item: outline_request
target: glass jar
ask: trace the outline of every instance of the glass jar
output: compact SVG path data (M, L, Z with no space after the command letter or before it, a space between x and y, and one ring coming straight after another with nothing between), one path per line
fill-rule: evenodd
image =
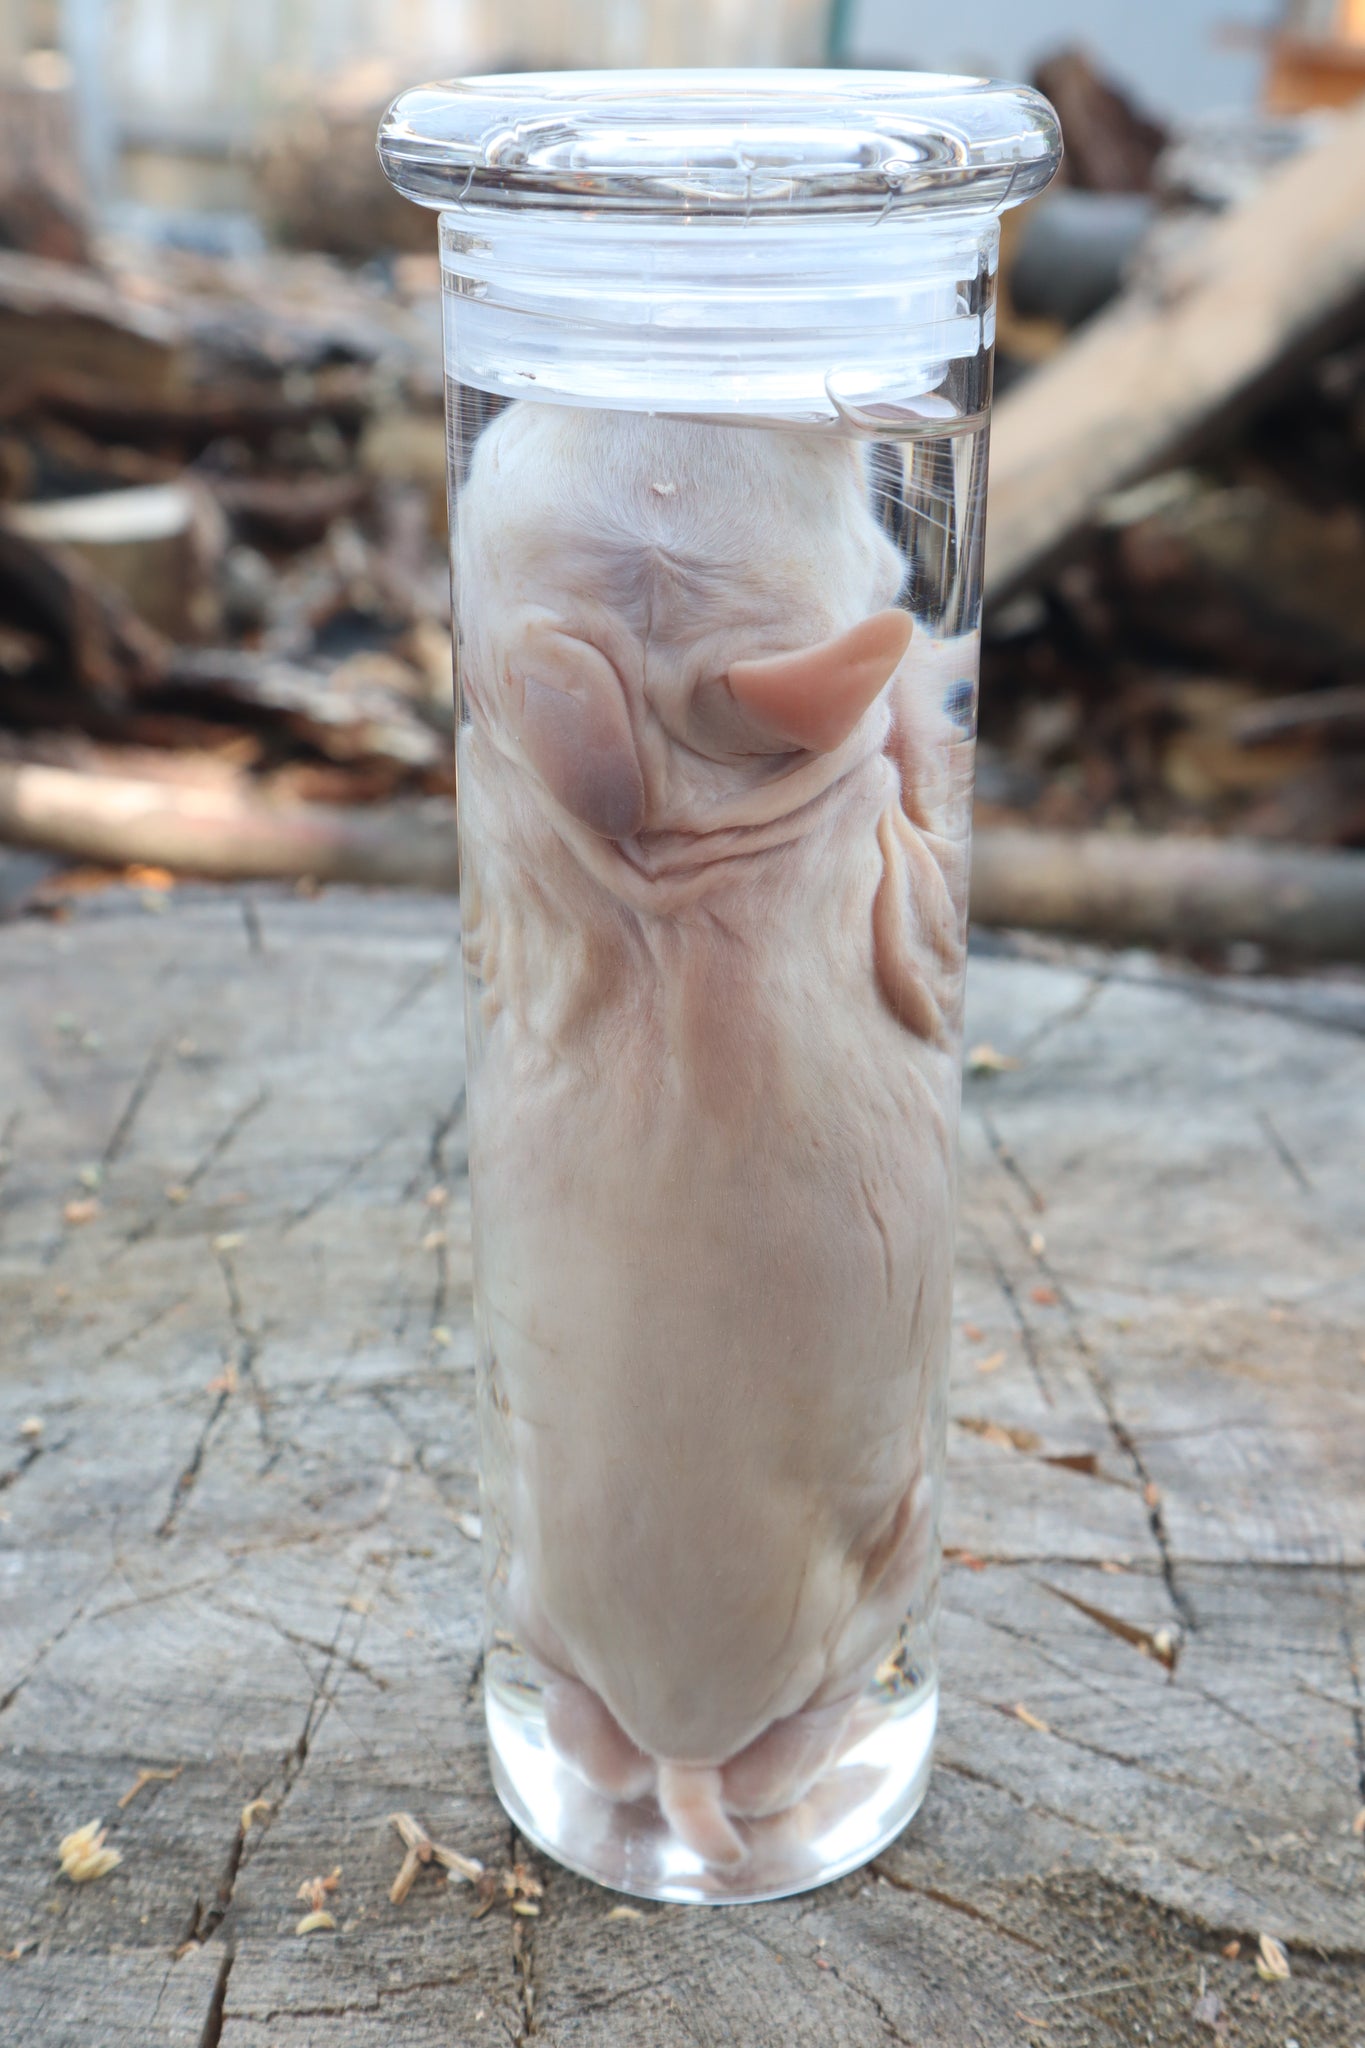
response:
M410 91L385 118L380 156L399 191L441 211L459 699L459 802L487 1618L485 1693L495 1785L517 1827L563 1864L623 1891L670 1900L755 1900L803 1889L857 1867L897 1833L924 1797L937 1710L936 1618L983 519L1000 212L1046 185L1061 154L1053 111L1032 91L971 79L896 74L699 72L519 74Z

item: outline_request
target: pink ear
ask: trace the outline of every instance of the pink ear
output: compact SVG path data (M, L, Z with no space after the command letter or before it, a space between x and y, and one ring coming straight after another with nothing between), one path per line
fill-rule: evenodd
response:
M781 738L814 752L829 752L841 743L888 683L907 651L913 628L909 616L897 610L886 610L864 620L841 636L811 648L732 664L727 675L731 693L738 704Z
M598 649L567 634L539 625L528 628L507 664L506 676L517 735L528 760L554 799L594 832L615 840L638 833L644 821L645 803L643 780L621 680L613 666Z

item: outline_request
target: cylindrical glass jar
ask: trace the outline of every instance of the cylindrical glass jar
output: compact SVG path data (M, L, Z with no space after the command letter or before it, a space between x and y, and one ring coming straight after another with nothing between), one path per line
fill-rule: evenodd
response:
M441 211L459 685L459 798L487 1602L486 1701L495 1783L517 1826L562 1863L627 1892L677 1900L749 1900L797 1891L856 1867L896 1834L924 1797L937 1707L934 1649L984 496L999 212L1043 187L1060 157L1055 117L1037 94L988 82L901 74L692 72L539 75L469 80L405 94L385 119L380 155L398 189Z

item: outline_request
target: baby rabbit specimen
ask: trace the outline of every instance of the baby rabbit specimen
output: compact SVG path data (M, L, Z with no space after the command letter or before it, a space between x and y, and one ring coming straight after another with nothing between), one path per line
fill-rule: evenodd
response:
M948 1335L965 849L945 832L962 733L915 703L911 620L893 607L904 568L869 510L862 451L845 439L516 402L479 439L458 511L464 704L460 779L466 943L472 977L471 1174L483 1337L491 1363L484 1403L490 1509L515 1630L543 1679L549 1736L573 1769L615 1800L655 1796L677 1835L711 1866L744 1861L743 1822L789 1810L853 1737L855 1706L926 1577L935 1509L928 1472L933 1393Z

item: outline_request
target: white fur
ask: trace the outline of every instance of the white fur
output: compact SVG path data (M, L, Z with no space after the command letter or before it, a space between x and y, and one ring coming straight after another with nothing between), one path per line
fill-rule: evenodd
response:
M728 664L824 641L894 601L902 565L868 511L860 453L837 438L712 427L520 403L484 431L460 505L458 568L465 700L460 789L467 953L474 972L471 1162L481 1314L494 1364L484 1407L491 1513L511 1561L511 1600L527 1646L556 1686L561 1738L593 1781L636 1797L643 1757L660 1767L666 1808L704 1856L733 1858L731 1813L769 1813L799 1798L838 1747L853 1701L893 1638L929 1555L934 1505L927 1478L950 1300L960 910L942 840L912 813L905 748L929 728L898 703L913 687L914 656L831 754L773 750L727 694ZM519 664L550 632L604 655L624 707L643 800L639 831L619 842L585 826L541 779L518 738ZM908 1029L887 998L886 944L944 1028ZM877 828L894 816L914 899L885 911L888 863ZM622 724L613 698L604 742L613 774Z

